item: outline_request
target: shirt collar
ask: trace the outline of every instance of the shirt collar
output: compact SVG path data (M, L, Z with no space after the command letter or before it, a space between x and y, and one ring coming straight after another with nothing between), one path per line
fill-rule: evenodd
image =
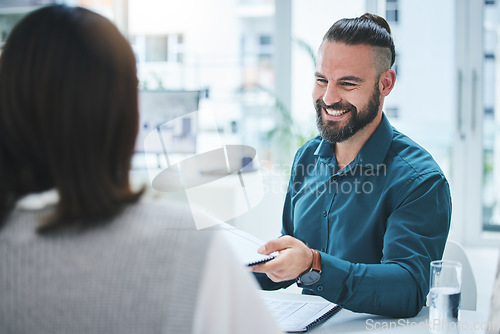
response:
M350 165L355 165L362 166L366 168L377 169L382 166L383 163L388 150L391 144L393 135L393 130L391 125L384 113L381 122L371 137L367 140L354 160ZM314 154L323 159L331 159L334 155L334 145L322 139Z
M383 164L393 138L393 128L384 113L381 122L375 131L363 146L355 159L356 164L367 168L378 169Z
M322 139L315 152L314 151L314 155L316 155L324 159L328 159L334 156L334 146L330 143Z

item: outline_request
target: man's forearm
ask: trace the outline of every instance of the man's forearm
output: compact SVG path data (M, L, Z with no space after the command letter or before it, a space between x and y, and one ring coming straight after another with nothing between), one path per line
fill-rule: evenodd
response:
M421 310L425 303L425 292L422 292L417 281L408 271L399 264L394 263L378 264L355 264L330 256L323 254L321 279L316 283L306 288L315 294L340 305L345 308L355 312L359 312L396 317L413 317Z

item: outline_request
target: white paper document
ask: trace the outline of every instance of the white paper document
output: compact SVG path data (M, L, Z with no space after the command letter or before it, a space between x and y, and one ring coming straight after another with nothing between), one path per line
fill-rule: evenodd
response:
M250 266L265 262L275 257L278 253L276 252L269 255L264 255L257 252L257 249L266 243L264 241L246 232L232 226L226 223L223 223L218 226L220 226L223 234L234 251L237 258L245 265Z
M272 291L261 291L262 296L268 307L271 313L283 331L291 333L302 332L306 332L314 327L319 325L330 318L341 309L341 307L318 296L308 296L293 294L276 293Z

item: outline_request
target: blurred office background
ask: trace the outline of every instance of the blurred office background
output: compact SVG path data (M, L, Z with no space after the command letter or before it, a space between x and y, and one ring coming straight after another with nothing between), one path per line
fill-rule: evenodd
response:
M393 125L429 150L441 166L451 184L454 208L450 237L465 245L471 255L488 260L495 265L500 235L500 0L181 0L0 0L0 45L4 42L12 26L27 12L45 4L56 3L85 6L106 16L114 22L129 40L136 54L141 91L163 92L173 102L184 92L194 92L191 102L200 110L209 110L216 122L207 122L201 117L181 123L179 131L193 135L193 139L178 146L177 154L194 154L212 141L219 140L226 144L244 144L256 148L264 183L264 200L253 210L234 219L233 223L265 239L279 235L281 208L290 165L295 151L303 142L316 134L314 108L311 100L315 55L324 33L336 19L359 16L365 12L373 12L385 17L391 25L396 46L396 64L397 80L395 88L386 100L384 110ZM147 182L148 157L139 148L132 173L137 180ZM159 155L156 162L159 169L166 167ZM150 124L143 122L141 131L147 131ZM476 262L476 267L487 266L487 262ZM161 197L165 194L152 191L153 196ZM149 109L140 111L144 114L155 112Z

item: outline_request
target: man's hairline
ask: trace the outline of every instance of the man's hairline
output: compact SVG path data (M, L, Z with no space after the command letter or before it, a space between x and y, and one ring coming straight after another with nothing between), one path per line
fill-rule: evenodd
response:
M331 39L327 38L323 38L323 39L318 50L320 50L326 42L331 43L336 43L343 44L347 46L356 46L361 45L368 46L372 51L372 58L374 65L376 69L376 78L380 78L382 74L391 69L391 60L388 60L388 64L384 64L383 66L379 66L377 58L378 51L386 49L392 55L391 49L388 47L378 46L363 42L355 43L347 43L343 41L339 40Z

